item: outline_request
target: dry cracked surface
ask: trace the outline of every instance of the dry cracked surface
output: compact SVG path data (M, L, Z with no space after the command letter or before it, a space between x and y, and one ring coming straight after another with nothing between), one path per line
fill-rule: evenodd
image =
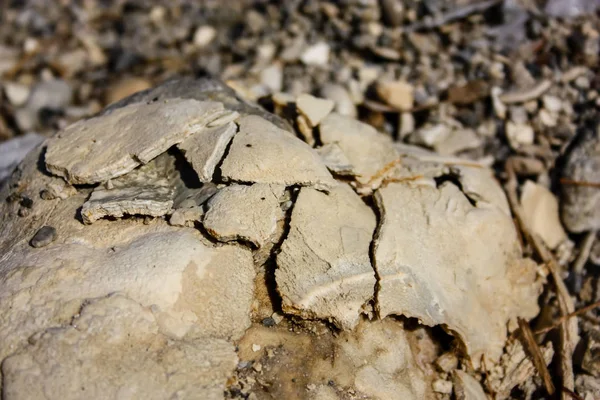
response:
M87 398L201 398L422 399L454 394L459 398L481 398L497 390L479 376L492 370L498 383L506 376L495 366L506 356L507 340L518 318L532 319L538 312L537 299L544 284L540 267L525 257L503 191L486 167L405 145L397 145L371 127L334 112L331 104L310 96L297 97L298 112L311 129L296 133L285 120L244 104L218 81L199 82L191 95L189 81L173 81L130 98L96 116L65 128L27 157L2 190L0 212L0 346L3 398L80 398L84 392ZM455 357L449 368L436 366L440 357ZM535 378L532 367L514 385ZM31 242L36 235L49 236L43 240Z

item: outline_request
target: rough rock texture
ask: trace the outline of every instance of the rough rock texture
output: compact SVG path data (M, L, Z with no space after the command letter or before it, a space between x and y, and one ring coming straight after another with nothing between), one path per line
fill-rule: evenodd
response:
M600 191L597 186L600 182L600 128L581 131L571 145L567 153L565 163L562 172L562 193L561 212L562 220L568 230L572 232L580 232L600 229Z
M381 218L374 250L375 265L379 279L378 306L381 317L392 314L415 317L427 325L442 325L461 338L474 365L478 366L483 355L489 360L496 361L500 357L507 334L507 323L518 316L533 317L538 311L535 301L541 289L541 283L534 284L536 271L532 262L520 259L521 250L512 220L494 206L480 202L475 207L454 183L446 182L437 187L434 180L422 179L412 182L390 184L374 193ZM493 248L485 244L495 242Z
M232 122L218 127L202 129L194 134L178 145L178 148L182 150L190 163L198 175L200 182L210 182L213 178L214 171L217 165L222 159L227 146L237 131L237 126Z
M233 345L222 339L213 339L189 341L170 341L168 337L161 334L155 318L149 309L128 298L117 295L92 301L84 306L78 316L68 325L51 329L35 334L24 349L5 359L1 366L5 382L2 395L7 399L58 398L64 399L99 398L134 398L159 399L174 398L221 399L227 377L238 362ZM70 379L57 379L67 375Z
M239 131L234 137L230 150L221 167L223 178L236 182L267 183L271 184L313 186L320 189L329 189L337 184L321 161L317 153L305 143L269 122L257 116L247 116L239 119Z
M247 241L259 247L266 243L276 229L278 221L283 218L283 212L280 206L279 201L283 194L285 187L280 185L255 184L250 186L244 185L232 185L222 189L210 199L207 205L208 209L203 220L203 224L206 230L218 240L227 242L237 240Z
M539 285L534 264L523 259L505 197L489 170L478 164L397 144L366 125L338 115L312 110L314 99L303 105L306 141L316 140L313 149L282 120L243 102L217 81L172 81L115 103L96 117L72 125L25 158L0 191L0 356L3 394L7 399L42 396L57 398L217 398L263 394L280 398L348 399L432 398L433 364L443 350L433 329L412 322L406 327L402 317L415 317L428 326L440 325L456 338L457 360L445 373L470 362L477 369L484 355L487 369L498 359L513 319L535 315ZM54 234L36 238L41 229Z
M293 209L289 234L284 241L280 252L277 257L278 268L276 278L279 292L283 299L283 307L285 311L320 318L332 318L336 324L346 329L354 327L358 322L361 307L372 298L375 278L369 257L369 251L376 222L374 212L346 185L341 185L327 194L308 188L301 189Z
M106 181L129 172L139 165L147 163L173 145L181 142L191 134L203 128L213 121L231 112L224 109L222 103L177 99L147 104L133 104L116 110L111 113L75 123L59 133L49 142L45 157L46 166L51 173L62 177L73 184L88 184Z

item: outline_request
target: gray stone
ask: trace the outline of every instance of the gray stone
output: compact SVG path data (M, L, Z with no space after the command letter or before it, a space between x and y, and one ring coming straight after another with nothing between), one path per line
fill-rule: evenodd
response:
M37 248L45 247L51 243L56 239L57 233L55 228L50 226L44 226L39 229L33 237L30 242L31 246Z

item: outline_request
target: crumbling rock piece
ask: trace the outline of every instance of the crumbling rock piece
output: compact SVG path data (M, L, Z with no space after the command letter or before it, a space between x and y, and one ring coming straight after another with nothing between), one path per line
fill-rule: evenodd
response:
M127 174L110 181L105 185L97 187L83 206L81 211L81 215L84 222L89 224L108 216L120 218L126 215L145 215L155 217L166 215L172 210L179 175L175 168L174 158L165 152L152 161ZM179 185L183 187L183 181Z
M350 162L353 167L352 173L360 185L368 185L374 188L376 183L371 181L385 166L397 160L399 156L393 146L390 138L380 134L371 126L351 118L340 115L336 113L331 113L320 123L319 127L321 140L324 145L336 143Z
M462 370L455 370L453 374L454 392L457 400L489 400L489 397L485 393L479 381L477 380L466 372Z
M198 175L200 182L208 182L212 181L215 168L222 159L227 146L237 131L237 127L235 123L231 122L230 123L212 128L204 128L193 134L177 146L184 154L186 158Z
M417 318L427 326L442 325L461 340L473 364L478 367L483 355L487 361L496 362L501 354L507 335L507 323L519 316L530 318L538 312L536 300L542 285L536 278L536 266L533 262L521 259L521 250L511 218L495 208L473 206L457 186L450 182L445 182L438 188L433 180L423 179L409 183L392 183L376 191L375 200L381 217L374 249L374 260L378 278L377 308L382 317L392 314Z
M545 187L529 180L527 180L523 186L520 200L526 222L530 231L540 236L543 241L549 248L554 249L566 240L567 236L560 222L558 202L552 193Z
M258 183L278 184L288 186L294 185L309 186L325 190L332 188L336 183L316 152L305 143L269 122L259 117L250 115L238 119L239 131L234 137L229 152L221 167L222 177L233 182Z
M194 100L173 99L149 104L133 104L114 111L109 114L99 116L70 125L49 141L45 157L46 166L50 173L63 177L71 184L88 184L106 181L129 172L139 165L147 163L173 145L181 142L191 134L203 128L213 121L232 112L225 110L221 103L211 102L201 102Z
M579 133L569 147L565 156L565 162L562 171L562 181L561 216L564 224L569 231L577 233L592 230L600 230L600 191L597 186L600 182L599 174L600 168L600 126L593 130L586 129Z
M283 212L279 204L279 200L283 194L285 187L280 185L255 184L251 185L233 185L223 188L208 201L207 205L208 209L203 220L203 227L214 237L220 241L230 241L239 240L251 242L255 247L260 247L267 242L270 237L276 230L278 221L283 219Z
M361 307L372 298L375 282L375 278L369 257L369 250L376 223L374 212L346 185L340 185L327 194L308 188L302 188L293 208L289 233L282 245L281 251L277 256L277 264L276 279L279 292L283 300L283 309L287 312L318 318L331 318L338 325L346 329L352 329L358 322Z
M222 399L226 379L238 362L233 345L222 339L213 339L189 341L173 341L162 334L153 314L150 310L125 297L117 295L95 300L84 306L80 314L67 326L48 329L35 335L24 349L5 359L2 364L3 384L3 397L8 400L39 398L73 399L90 398L143 398L148 399L185 398Z
M345 175L353 176L353 167L350 161L346 156L343 151L337 143L331 143L322 146L316 149L317 153L321 156L322 160L330 171L335 174L344 176Z

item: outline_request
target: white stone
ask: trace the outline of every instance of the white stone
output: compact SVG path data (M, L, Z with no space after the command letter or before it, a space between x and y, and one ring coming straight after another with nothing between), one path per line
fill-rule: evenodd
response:
M5 82L2 84L5 94L9 101L13 106L18 107L22 106L27 101L30 91L29 87L25 85L19 83L11 82Z
M316 127L334 108L335 104L332 100L326 99L320 99L308 94L302 94L296 98L296 105L299 112L307 118L310 127Z
M533 144L535 136L535 132L531 126L527 124L517 124L509 120L506 124L506 135L509 142L512 147L516 149L524 145L529 145Z
M301 54L300 58L303 63L307 65L311 65L324 66L328 64L329 60L330 46L325 42L319 42L306 48Z
M521 204L526 222L530 231L540 236L543 241L549 248L554 249L568 238L560 220L559 213L558 202L554 195L545 187L529 180L522 186Z
M207 25L198 27L194 33L193 40L194 45L199 48L203 48L207 46L216 38L217 32L215 28L211 26Z

